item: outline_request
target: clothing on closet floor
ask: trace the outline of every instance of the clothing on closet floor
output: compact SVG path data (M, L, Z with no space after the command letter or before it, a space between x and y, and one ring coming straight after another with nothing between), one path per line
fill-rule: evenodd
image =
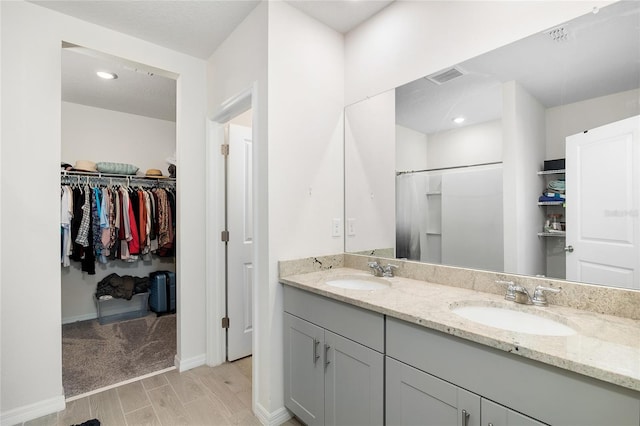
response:
M96 297L100 299L109 296L115 298L122 298L128 300L130 300L134 294L147 292L149 288L149 279L148 277L120 276L116 273L112 273L98 282L96 290Z

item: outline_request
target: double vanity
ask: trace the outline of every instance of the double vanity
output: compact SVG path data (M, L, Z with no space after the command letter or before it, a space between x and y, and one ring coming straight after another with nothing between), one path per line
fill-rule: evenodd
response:
M285 406L307 425L455 425L459 426L542 425L640 425L640 320L637 316L638 292L446 267L395 261L394 277L374 277L368 263L375 258L346 254L280 263L280 280L284 285L284 332ZM549 287L548 306L524 305L505 299L508 287L495 281L518 281L533 294L535 285ZM621 317L609 314L622 311Z

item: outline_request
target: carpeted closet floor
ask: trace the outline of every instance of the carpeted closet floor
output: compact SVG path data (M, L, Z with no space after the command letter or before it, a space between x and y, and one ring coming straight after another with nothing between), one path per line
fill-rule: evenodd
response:
M74 396L173 366L176 352L176 314L157 317L154 313L142 318L110 324L100 325L97 320L84 321L63 325L62 334L63 384L66 398Z

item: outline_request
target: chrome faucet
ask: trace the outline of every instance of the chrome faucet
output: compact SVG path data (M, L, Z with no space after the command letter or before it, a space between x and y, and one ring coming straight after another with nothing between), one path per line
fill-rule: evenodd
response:
M392 277L394 276L394 272L393 271L398 268L398 266L391 264L387 264L384 268L383 276L386 277Z
M535 288L533 298L529 293L526 288L511 281L496 281L496 283L506 285L507 289L505 295L505 300L510 300L522 304L532 304L538 306L547 306L548 304L545 293L543 292L547 291L559 294L560 290L541 286L539 285Z
M379 261L372 261L367 263L373 275L379 277L393 277L394 275L393 270L399 268L396 265L388 264L384 267L377 262Z
M385 269L377 262L379 261L370 261L372 262L368 262L368 265L371 270L371 271L374 276L381 277L385 273Z
M557 289L541 286L536 286L532 300L532 303L537 306L547 306L548 303L545 292L559 293L561 289Z

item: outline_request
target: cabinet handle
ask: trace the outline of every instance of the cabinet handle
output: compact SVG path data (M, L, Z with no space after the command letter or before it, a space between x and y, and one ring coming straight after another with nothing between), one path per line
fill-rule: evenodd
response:
M330 345L325 344L325 367L327 367L330 363L329 359L328 358L328 352L331 347Z
M318 346L320 342L320 341L314 338L313 341L313 362L315 365L320 356L318 353Z
M488 425L486 426L494 426L493 423L488 423Z
M468 423L470 415L467 411L463 409L462 412L462 426L468 426Z

